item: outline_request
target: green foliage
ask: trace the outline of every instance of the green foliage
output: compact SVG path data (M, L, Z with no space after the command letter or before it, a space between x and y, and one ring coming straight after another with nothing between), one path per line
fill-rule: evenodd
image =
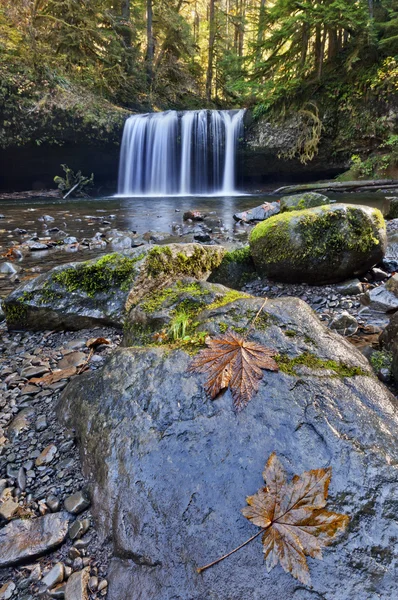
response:
M54 181L63 194L64 195L69 194L70 196L81 197L86 197L86 191L92 187L94 182L94 176L93 172L89 178L82 175L81 170L76 173L66 165L62 163L62 167L65 173L65 178L58 176L54 177Z
M392 353L387 351L376 351L372 353L370 358L370 362L376 374L380 372L383 369L387 369L391 373L393 358Z

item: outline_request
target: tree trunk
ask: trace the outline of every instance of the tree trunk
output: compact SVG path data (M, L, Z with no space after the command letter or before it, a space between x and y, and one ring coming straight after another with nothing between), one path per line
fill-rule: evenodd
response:
M315 68L316 74L318 79L321 79L323 67L324 55L325 51L326 35L326 30L322 31L321 25L319 23L316 28L315 47Z
M209 13L209 33L208 56L208 60L206 82L206 98L209 103L212 96L213 74L214 48L215 39L216 35L215 12L215 6L216 0L210 0Z
M147 51L146 55L147 65L147 76L149 84L151 84L153 79L153 69L154 49L153 26L153 7L152 0L147 0Z
M121 5L121 13L122 17L126 20L129 20L130 18L130 0L122 0Z
M262 50L261 46L263 42L264 37L265 23L265 14L266 0L261 0L259 10L259 16L257 33L256 46L256 57L255 61L256 63L260 62L262 54Z

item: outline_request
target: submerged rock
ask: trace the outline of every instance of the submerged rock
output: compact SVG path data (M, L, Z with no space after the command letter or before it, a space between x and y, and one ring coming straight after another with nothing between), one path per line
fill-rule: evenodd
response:
M337 204L327 207L320 207L299 211L288 212L277 216L257 225L250 235L250 248L256 268L260 273L280 281L320 284L338 282L365 273L382 260L386 245L385 224L380 211L371 207Z
M324 205L328 205L331 203L330 199L323 195L313 192L305 192L297 195L282 197L280 203L280 208L281 212L293 211L298 210L302 210L316 207Z
M68 427L75 428L81 447L84 470L93 478L93 510L101 536L112 540L113 554L109 576L108 600L204 600L282 599L308 600L310 596L341 600L378 595L379 600L390 600L398 574L392 545L398 535L396 494L398 490L397 461L398 418L392 394L373 376L367 360L352 345L323 326L304 302L291 298L269 300L264 308L262 298L246 298L221 306L207 306L195 318L203 332L221 333L230 327L244 334L253 340L279 351L280 373L265 372L257 394L243 411L235 414L229 390L212 401L206 397L203 387L205 376L188 373L191 358L183 345L168 344L118 349L102 369L78 377L64 390L57 413ZM264 484L261 475L265 462L274 450L281 458L290 476L309 469L329 466L333 468L329 507L348 514L351 520L346 535L324 551L324 562L308 559L313 588L307 589L277 567L268 575L265 567L260 539L253 542L218 565L200 575L195 570L239 545L258 531L240 514L246 498Z
M16 565L25 560L34 558L42 555L61 544L64 540L68 531L69 516L63 512L61 513L54 513L31 519L20 519L12 521L2 528L0 528L0 567Z
M64 329L75 330L102 324L122 327L126 313L134 302L150 291L156 289L180 276L192 276L205 279L220 264L225 251L222 247L197 244L171 244L167 246L156 246L131 249L128 253L107 255L85 262L62 265L22 285L15 290L4 300L3 305L9 329L56 330Z
M249 210L239 213L234 214L233 217L236 221L250 222L261 221L265 220L279 213L280 211L280 207L279 202L274 202L270 203L266 202L261 205Z

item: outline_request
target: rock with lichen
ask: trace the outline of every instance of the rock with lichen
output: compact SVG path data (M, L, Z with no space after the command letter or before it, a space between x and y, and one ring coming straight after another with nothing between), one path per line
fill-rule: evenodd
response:
M171 283L180 277L194 277L198 279L206 279L212 271L221 263L225 250L219 246L209 246L198 244L171 244L167 246L152 246L135 248L125 253L116 253L103 256L89 261L73 263L56 267L35 279L21 285L4 300L3 307L9 329L54 330L76 330L100 324L122 327L129 310L146 295Z
M386 233L384 220L380 211L371 207L341 204L329 205L300 211L286 212L257 225L250 235L250 249L257 271L262 274L279 281L294 282L305 282L313 284L336 283L363 274L382 260L386 246Z

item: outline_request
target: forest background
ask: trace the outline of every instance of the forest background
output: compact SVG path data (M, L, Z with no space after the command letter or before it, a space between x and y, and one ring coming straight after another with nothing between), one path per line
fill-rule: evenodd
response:
M0 145L25 142L30 132L20 127L21 114L54 106L83 112L111 105L134 111L177 109L250 107L255 118L263 117L282 119L293 112L301 114L317 139L322 128L340 118L347 139L361 135L372 140L372 147L385 148L382 159L386 163L398 157L398 136L390 122L397 118L390 111L398 92L398 0L0 0L0 126ZM377 113L364 111L364 105L383 107ZM375 168L354 157L360 169ZM37 144L47 141L56 143L56 132L53 139L36 137Z

